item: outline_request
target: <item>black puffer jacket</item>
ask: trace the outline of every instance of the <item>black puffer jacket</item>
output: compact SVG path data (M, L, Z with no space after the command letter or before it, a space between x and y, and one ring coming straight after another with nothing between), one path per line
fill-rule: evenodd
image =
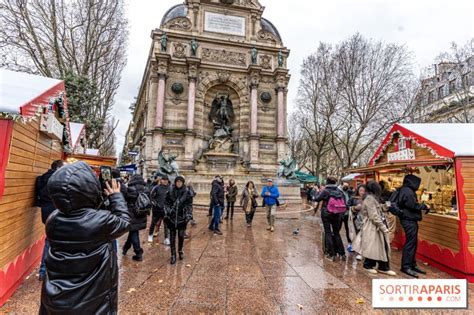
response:
M399 208L403 211L403 216L401 219L405 220L414 221L422 221L422 211L427 209L427 206L418 202L416 192L419 188L421 183L421 179L414 175L409 174L405 176L402 187L400 190L398 198L398 204Z
M51 214L46 223L46 233L51 247L46 258L46 265L47 275L42 288L40 314L116 314L118 301L118 278L117 255L113 246L112 241L127 232L130 226L128 211L123 195L119 193L110 195L111 211L101 210L96 210L101 200L100 184L88 165L83 161L60 168L47 183L51 198L58 209Z
M128 183L128 187L123 193L127 202L128 207L131 219L131 226L130 231L137 231L141 230L146 229L147 218L146 214L137 215L136 211L136 207L135 203L140 193L146 193L146 184L141 175L135 174Z
M50 214L56 209L49 195L47 188L47 184L50 178L56 170L50 169L47 172L37 178L35 184L35 205L41 208L41 212L42 222L45 223Z
M211 205L214 206L218 205L219 206L223 207L224 205L224 199L225 195L223 182L221 182L221 181L217 179L212 182L211 197Z
M153 215L161 217L165 215L164 209L165 203L165 199L167 194L170 189L170 185L166 185L158 184L152 190L150 196L153 206L152 211L153 209Z
M167 194L165 201L165 221L167 225L178 228L184 228L189 221L192 217L192 195L185 185L178 189L174 184Z

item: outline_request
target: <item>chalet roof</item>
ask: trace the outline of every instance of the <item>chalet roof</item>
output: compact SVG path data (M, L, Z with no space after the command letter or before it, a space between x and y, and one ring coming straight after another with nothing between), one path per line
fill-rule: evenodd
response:
M72 145L75 147L77 144L79 140L80 135L82 131L85 126L85 124L77 123L73 123L71 122L69 123L71 132L71 137Z
M20 113L20 108L33 102L38 102L42 105L47 105L49 101L47 96L44 97L47 92L52 90L64 82L63 81L22 72L18 72L2 69L0 69L0 112L16 113Z

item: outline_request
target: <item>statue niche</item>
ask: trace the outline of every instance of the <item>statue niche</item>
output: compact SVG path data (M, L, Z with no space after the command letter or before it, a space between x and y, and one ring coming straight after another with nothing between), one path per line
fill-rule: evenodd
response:
M219 153L231 153L233 149L232 134L233 130L232 125L235 117L233 105L228 92L227 95L216 96L212 103L211 110L208 116L209 121L212 123L214 131L213 135L209 143L209 148L210 152Z

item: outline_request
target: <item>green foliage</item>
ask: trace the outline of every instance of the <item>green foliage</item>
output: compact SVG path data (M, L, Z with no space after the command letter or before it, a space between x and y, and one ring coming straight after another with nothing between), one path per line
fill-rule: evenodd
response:
M99 99L99 94L97 86L86 76L77 75L70 71L67 71L63 78L65 84L68 100L68 108L70 121L77 122L86 123L89 142L89 147L95 147L99 144L98 139L105 124L105 122L101 115L97 112Z

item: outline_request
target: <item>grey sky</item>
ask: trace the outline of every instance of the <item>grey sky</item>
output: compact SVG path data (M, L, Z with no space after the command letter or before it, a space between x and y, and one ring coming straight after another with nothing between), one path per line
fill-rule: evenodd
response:
M448 50L450 42L454 41L463 44L474 35L474 1L470 0L336 0L325 1L304 0L259 0L266 8L263 16L275 24L282 36L284 43L291 51L289 66L292 76L289 88L288 106L291 112L299 81L299 68L304 58L315 51L320 41L336 43L358 32L368 38L404 44L414 52L416 66L420 69L430 65L440 52ZM120 122L117 132L117 153L121 152L131 115L128 107L138 92L151 43L150 34L152 29L158 28L163 15L171 6L184 2L180 0L127 0L127 9L130 27L129 45L127 49L128 63L122 75L121 86L116 97L116 103L112 113Z

